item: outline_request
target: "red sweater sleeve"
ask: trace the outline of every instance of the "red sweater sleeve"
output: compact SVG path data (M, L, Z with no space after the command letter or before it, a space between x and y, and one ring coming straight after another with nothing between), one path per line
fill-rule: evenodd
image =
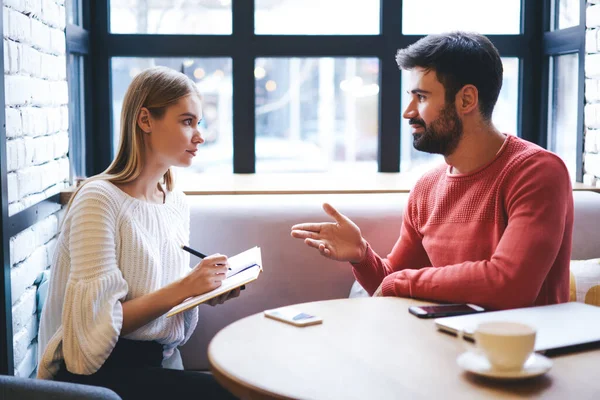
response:
M395 271L411 268L420 268L431 264L422 244L422 238L419 232L415 228L413 221L415 215L416 209L414 202L414 194L411 193L408 200L407 207L404 213L400 236L387 258L383 259L373 251L369 244L365 257L360 263L352 264L354 268L354 275L357 280L370 295L374 293L381 283L384 278Z
M517 173L507 180L505 202L508 219L507 226L493 255L490 260L470 261L436 268L404 269L386 276L382 284L383 294L387 296L407 296L441 301L475 303L490 309L503 309L529 306L533 305L547 274L554 263L561 246L566 229L573 229L565 224L572 209L572 192L569 175L562 161L555 156L547 153L537 153L523 162ZM397 252L405 247L397 244L389 258L403 257Z

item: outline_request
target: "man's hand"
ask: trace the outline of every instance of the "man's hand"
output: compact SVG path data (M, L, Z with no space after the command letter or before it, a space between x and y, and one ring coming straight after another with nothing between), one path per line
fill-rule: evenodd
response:
M324 256L331 259L339 261L349 261L355 263L362 261L366 254L367 244L361 234L360 230L357 225L326 202L323 206L323 208L327 214L333 218L336 222L318 223L303 223L292 226L291 237L303 239L307 245L316 249Z

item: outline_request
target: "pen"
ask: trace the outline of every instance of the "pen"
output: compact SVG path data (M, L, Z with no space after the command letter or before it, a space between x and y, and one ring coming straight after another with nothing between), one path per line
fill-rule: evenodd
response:
M202 259L206 258L207 256L204 254L187 246L183 245L181 245L181 248L186 251L193 255L194 255ZM231 270L230 266L229 268L228 266L228 270ZM216 264L219 265L221 264Z
M181 248L186 251L193 255L194 255L202 259L206 258L207 256L204 254L187 246L183 245L181 245ZM245 285L240 286L240 290L245 290ZM229 270L232 270L230 269L232 268L228 267Z
M194 255L202 259L206 258L207 256L204 254L187 246L183 245L181 245L181 248L186 251L193 255Z

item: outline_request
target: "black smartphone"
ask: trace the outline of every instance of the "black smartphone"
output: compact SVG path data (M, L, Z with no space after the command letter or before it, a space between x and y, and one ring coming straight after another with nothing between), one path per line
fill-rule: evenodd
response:
M412 314L420 318L432 318L470 314L486 311L482 307L471 304L441 304L443 305L423 306L410 306L408 311Z

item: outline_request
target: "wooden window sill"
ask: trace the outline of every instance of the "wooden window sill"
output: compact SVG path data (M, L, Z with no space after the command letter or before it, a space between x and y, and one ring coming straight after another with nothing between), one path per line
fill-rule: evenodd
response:
M369 193L408 193L418 179L419 175L400 173L373 173L360 175L354 174L300 173L286 174L243 174L209 175L198 174L196 179L187 179L177 183L178 187L188 195L244 195L267 194L346 194ZM576 191L586 190L600 193L600 187L594 187L575 182L572 189ZM61 203L66 205L72 194L73 188L61 192Z

